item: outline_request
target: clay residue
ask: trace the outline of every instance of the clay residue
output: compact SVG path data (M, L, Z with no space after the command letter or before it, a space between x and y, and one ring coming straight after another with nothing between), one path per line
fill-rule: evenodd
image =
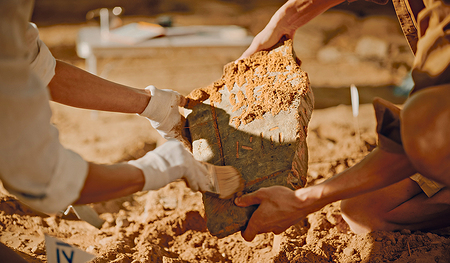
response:
M221 100L221 95L218 90L221 90L225 84L225 83L222 79L217 81L206 87L198 89L193 90L186 98L186 105L183 107L190 109L208 99L209 97L211 102L220 102Z
M240 89L236 94L232 94L230 97L234 95L235 95L237 99L235 105L234 103L233 112L242 107L245 105L246 98L244 94Z
M292 40L287 40L280 46L270 51L261 51L248 58L236 62L231 62L224 67L224 72L221 79L204 88L197 89L191 92L188 96L188 103L187 108L191 108L209 98L211 105L216 105L222 101L222 95L220 92L225 86L230 93L229 102L233 106L232 111L242 110L242 114L233 118L236 128L241 124L246 124L256 119L261 118L265 113L269 112L273 115L277 114L281 111L289 109L293 101L305 94L309 88L309 81L306 72L302 71L293 51Z

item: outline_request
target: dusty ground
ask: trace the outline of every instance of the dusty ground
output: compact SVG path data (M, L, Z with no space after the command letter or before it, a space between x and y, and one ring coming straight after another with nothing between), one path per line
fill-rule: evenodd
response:
M261 234L252 242L245 242L238 233L219 240L207 232L201 194L192 192L178 181L156 191L141 193L119 199L92 205L106 222L99 230L86 223L75 219L43 215L26 207L5 192L0 197L0 241L14 249L30 262L45 262L44 232L98 256L96 262L450 262L450 238L443 232L376 232L359 236L349 231L340 214L339 203L330 204L280 235ZM361 18L352 14L332 11L324 14L299 31L295 39L297 55L303 62L302 68L308 72L316 95L316 109L313 113L308 134L309 158L308 185L318 183L352 165L372 150L376 142L374 113L369 101L376 95L401 103L405 98L393 96L392 86L399 84L407 72L412 58L395 19L389 16L381 16ZM111 163L136 158L164 142L144 119L134 115L94 112L52 104L54 114L53 121L60 130L60 138L65 146L78 152L87 160L102 163ZM219 78L224 64L238 57L243 52L241 48L224 50L197 50L170 52L153 57L127 60L107 59L100 61L99 67L102 77L140 88L152 83L161 88L171 88L186 94L192 89L204 86ZM203 16L199 13L174 15L177 24L238 23L244 26L254 23L250 31L259 31L275 10L277 6L267 6L243 12L234 5L213 1L198 12L214 11L216 15ZM84 68L83 61L76 57L74 46L77 30L86 24L49 26L41 29L42 38L49 45L55 56ZM361 140L356 136L352 112L349 104L349 92L346 87L353 83L360 87L362 103L358 117ZM365 49L361 41L368 38L377 45ZM155 18L134 18L126 20L151 20Z

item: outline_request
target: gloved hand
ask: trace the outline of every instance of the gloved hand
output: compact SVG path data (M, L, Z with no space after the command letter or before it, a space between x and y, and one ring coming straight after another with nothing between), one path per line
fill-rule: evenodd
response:
M149 152L141 158L136 160L130 161L128 163L142 170L145 177L145 184L142 190L156 190L178 179L186 179L188 186L194 191L210 191L213 187L208 175L207 169L188 152L183 146L181 142L171 139L162 145L154 150Z
M184 106L185 99L182 95L175 91L166 89L157 89L155 86L151 85L145 88L145 90L149 91L152 96L148 105L140 115L145 117L150 120L151 124L159 133L163 138L168 139L174 138L182 141L183 139L181 133L185 119L179 112L178 106Z

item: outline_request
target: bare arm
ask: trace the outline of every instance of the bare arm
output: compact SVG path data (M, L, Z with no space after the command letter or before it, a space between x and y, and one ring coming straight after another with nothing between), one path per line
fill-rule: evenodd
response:
M389 153L377 148L359 163L354 166L318 185L300 189L293 191L287 188L279 186L264 188L236 199L235 202L238 206L246 206L259 204L259 206L252 216L245 231L242 234L246 240L252 240L258 233L273 232L276 234L280 233L292 225L298 222L309 214L318 210L328 204L336 201L353 197L385 187L413 175L416 171L412 166L406 155Z
M53 101L67 105L82 108L107 111L113 111L125 113L141 113L149 103L150 96L146 91L132 88L109 81L89 73L83 70L62 61L57 61L55 75L49 84L50 93ZM141 170L131 165L123 163L122 164L104 165L89 163L88 175L76 204L90 203L103 201L128 195L138 191L142 190L145 181L144 176Z
M62 61L57 60L55 75L47 87L49 87L52 100L70 106L94 110L111 111L125 113L142 113L147 106L151 96L147 91L130 87L109 81L76 67Z
M136 113L151 120L152 126L166 139L175 138L186 143L187 147L190 145L182 135L182 127L184 123L184 118L180 114L177 106L185 106L185 99L182 95L175 91L169 90L160 90L151 85L143 89L138 89L115 83L99 77L62 61L56 60L55 74L48 86L50 90L51 99L56 102L75 107L94 110L109 111L124 113Z
M153 126L161 132L174 130L174 126L181 127L182 117L178 111L178 106L184 97L175 92L153 88L143 90L133 88L106 80L64 62L57 60L55 74L48 86L53 101L79 108L126 113L138 113L150 119ZM157 189L172 181L185 176L194 190L205 189L202 177L196 177L203 174L195 169L196 164L191 156L182 156L185 151L183 147L176 144L168 152L161 149L156 150L140 159L139 166L126 163L107 165L88 163L88 173L76 204L99 202L128 195L141 190ZM181 166L188 163L191 167L178 168L177 172L161 172L162 167L169 171L173 167ZM162 148L167 148L169 144L165 144Z
M136 167L126 163L115 164L111 165L105 165L89 163L89 168L87 178L81 191L79 199L74 204L84 204L104 201L129 195L136 192L141 191L144 185L145 181L144 175L142 171Z
M280 40L283 35L287 35L289 38L293 38L295 31L315 17L332 7L344 1L345 0L289 0L274 14L264 29L255 37L250 46L242 55L239 59L245 58L261 50L265 50L270 48L276 44Z
M382 188L400 181L411 176L417 172L413 167L408 158L405 154L388 153L376 147L370 154L365 157L362 161L338 175L331 178L318 186L322 189L322 194L321 199L328 203L353 197Z
M55 75L53 75L54 58L39 38L37 30L27 22L33 5L16 1L0 1L0 23L2 27L0 34L0 80L0 140L0 178L4 186L20 199L34 208L47 213L55 213L74 201L78 204L96 202L127 195L142 190L156 190L176 180L185 179L193 191L210 189L207 171L179 142L171 140L137 160L113 165L103 165L88 163L79 155L63 147L59 141L57 129L50 123L51 111L48 102L48 90L54 101L76 107L91 109L129 113L138 113L147 118L163 132L169 133L182 119L177 106L181 104L182 96L173 91L153 89L145 90L136 89L105 80L61 61L56 62ZM43 85L48 83L48 88Z

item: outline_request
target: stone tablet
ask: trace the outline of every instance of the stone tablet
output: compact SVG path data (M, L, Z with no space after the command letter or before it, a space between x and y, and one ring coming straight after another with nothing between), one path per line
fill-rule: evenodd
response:
M187 107L193 110L186 116L192 143L192 151L196 159L218 165L229 165L239 169L245 182L243 193L252 192L262 187L280 185L295 189L305 186L308 161L308 154L306 140L307 128L313 108L314 100L307 75L300 67L300 62L294 54L291 40L286 40L269 51L261 51L244 60L227 64L224 68L224 74L219 80L205 88L194 90L188 97ZM203 198L207 220L207 227L213 236L223 237L244 229L252 213L256 210L257 206L243 208L235 206L232 199L220 199L212 193L204 193Z

